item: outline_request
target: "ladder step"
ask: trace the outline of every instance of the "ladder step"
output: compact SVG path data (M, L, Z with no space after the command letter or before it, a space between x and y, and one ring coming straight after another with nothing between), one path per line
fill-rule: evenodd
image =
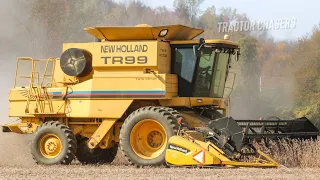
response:
M54 113L53 110L52 98L51 97L47 92L47 88L52 86L49 84L53 83L54 79L53 77L54 73L54 69L56 61L56 59L52 58L47 59L45 68L43 72L39 72L35 69L36 67L36 62L39 62L43 60L35 60L31 58L18 58L18 60L17 65L18 66L19 61L26 60L31 62L32 68L31 73L28 75L18 75L18 68L17 66L16 72L15 82L14 86L16 87L16 81L19 77L20 78L30 79L29 90L28 89L29 95L27 98L27 102L25 111L29 114L50 115L54 115L61 114L61 112L59 113ZM32 109L31 111L29 107L30 104L34 104L36 107L36 112L31 113ZM46 86L42 84L47 83ZM51 64L52 62L52 66L51 68Z

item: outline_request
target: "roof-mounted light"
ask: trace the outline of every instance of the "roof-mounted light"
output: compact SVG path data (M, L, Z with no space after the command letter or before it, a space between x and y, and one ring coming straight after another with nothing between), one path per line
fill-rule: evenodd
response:
M224 40L229 40L229 35L225 34L227 35L224 35Z
M160 31L158 36L161 37L165 37L168 33L168 29L163 29Z

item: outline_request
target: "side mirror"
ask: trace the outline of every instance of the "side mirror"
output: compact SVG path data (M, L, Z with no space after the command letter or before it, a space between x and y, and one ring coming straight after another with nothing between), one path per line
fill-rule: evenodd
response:
M199 51L199 46L198 45L194 45L193 48L193 52L196 57L200 57L201 53L200 49Z
M240 55L240 51L236 51L235 58L236 61L239 61Z
M204 38L200 38L198 44L199 45L194 45L193 48L194 55L197 57L200 57L201 53L200 49L205 45L205 41Z

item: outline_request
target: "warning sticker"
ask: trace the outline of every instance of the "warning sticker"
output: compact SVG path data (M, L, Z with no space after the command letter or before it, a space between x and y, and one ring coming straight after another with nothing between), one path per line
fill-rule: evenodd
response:
M204 164L205 162L205 152L203 151L201 151L197 153L193 156L193 160L194 160L200 164Z

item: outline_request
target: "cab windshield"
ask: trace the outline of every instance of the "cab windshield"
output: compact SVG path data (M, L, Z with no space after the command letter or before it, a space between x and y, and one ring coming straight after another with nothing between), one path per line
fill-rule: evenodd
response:
M199 97L223 97L226 79L227 73L227 68L228 64L229 54L215 51L211 49L207 49L202 51L202 55L200 56L199 63L198 67L195 72L195 91L194 96Z
M224 91L227 74L227 69L229 61L230 53L220 52L219 50L212 48L206 48L201 50L201 54L197 62L197 58L193 52L193 48L175 48L174 52L175 54L175 58L173 64L173 69L174 73L178 75L178 91L180 97L207 97L222 98L224 94Z

